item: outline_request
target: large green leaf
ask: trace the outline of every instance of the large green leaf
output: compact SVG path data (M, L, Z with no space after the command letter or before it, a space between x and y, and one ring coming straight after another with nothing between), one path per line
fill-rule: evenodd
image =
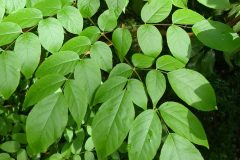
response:
M192 10L188 9L179 9L175 11L172 16L172 22L175 24L185 24L189 25L194 24L205 19L203 16L196 12Z
M162 117L165 122L173 131L182 136L186 138L190 141L196 144L204 146L208 148L209 147L207 138L203 127L201 123L197 117L189 110L184 106L178 103L174 102L166 102L161 105L159 109Z
M132 38L131 34L128 29L124 28L118 28L115 30L114 31L112 35L112 41L114 46L117 51L118 56L121 62L122 62L124 58L128 52L131 46L132 42Z
M16 11L25 7L26 3L26 0L3 0L5 4L6 12L9 13Z
M125 8L128 4L129 0L105 0L109 9L114 10L115 13L117 17L121 14L124 9L125 11Z
M143 112L142 112L135 120L130 130L128 140L128 145L129 149L128 150L129 160L152 160L156 154L161 142L162 128L160 120L158 116L154 110L147 110Z
M158 23L162 21L166 18L167 18L170 13L172 9L172 4L171 0L151 0L151 1L146 3L142 9L141 12L141 16L142 20L146 23Z
M74 7L70 6L67 6L63 8L58 12L57 17L58 19L66 30L71 33L76 34L80 34L81 30L82 32L83 24L83 19L79 11L79 10Z
M84 89L80 87L82 86L80 84L79 86L79 81L75 80L69 80L68 82L67 80L64 90L64 95L66 99L67 103L69 107L70 112L73 118L76 122L78 126L80 126L85 115L87 110L88 104L88 99L87 94L86 94Z
M77 5L80 11L82 16L85 18L92 17L98 10L100 6L100 0L79 0L78 2L77 0Z
M107 31L112 31L117 25L117 18L113 10L107 10L103 12L98 18L98 25L101 30L104 31L109 32Z
M131 76L133 72L133 71L132 67L125 63L120 63L116 65L112 70L109 75L109 79L110 77L119 76L127 78L131 77Z
M177 6L175 7L183 8L187 8L187 6L188 0L172 0L173 5Z
M79 58L78 54L74 52L70 51L63 51L52 55L45 60L36 71L36 77L40 78L41 77L45 76L45 75L57 73L61 75L66 75L74 70L75 67Z
M216 108L217 110L215 93L212 87L205 77L203 76L199 73L195 71L188 69L180 69L168 73L168 77L170 84L174 91L178 96L180 98L189 105L199 110L206 111L215 110Z
M192 28L194 33L201 42L207 46L214 49L226 52L231 52L236 50L240 48L240 38L237 33L234 32L232 28L227 25L220 22L209 20L204 20L195 24Z
M159 160L204 160L197 148L191 143L186 139L176 134L172 133L170 133L167 138L162 148Z
M0 54L0 74L1 72L0 81L0 96L3 96L4 99L8 99L16 89L19 83L20 77L20 63L18 59L16 54L12 52L2 52L4 53Z
M173 57L169 55L166 55L159 57L156 62L156 68L162 70L167 71L171 71L176 70L182 68L186 67L185 66L185 64Z
M97 42L96 42L91 46L90 55L92 59L96 61L96 62L102 70L107 71L105 72L109 72L112 68L113 64L112 59L112 52L110 48L106 43L99 41Z
M152 25L146 24L141 26L140 26L137 31L137 36L138 42L144 54L154 57L154 58L158 56L162 50L162 37L160 33L156 27Z
M26 121L26 134L28 143L31 148L31 150L35 152L36 153L45 152L49 146L55 142L58 138L60 138L67 124L68 118L68 106L64 97L61 93L56 93L45 98L37 104L34 107L29 114Z
M0 46L2 46L10 43L16 39L22 32L22 30L20 26L15 23L9 22L1 22L0 25Z
M154 109L155 108L158 102L163 95L166 89L166 80L164 76L161 72L156 70L151 70L153 71L149 71L146 77L146 85L148 93L152 101L153 105Z
M44 48L52 53L54 53L58 51L62 46L64 38L64 31L61 24L57 19L53 18L49 18L42 20L39 22L38 29L39 38L41 43Z
M23 28L28 28L37 25L39 21L43 18L43 16L40 10L33 8L23 8L7 16L3 21L8 22L12 22L17 24Z
M23 106L26 107L28 107L37 103L44 98L55 92L56 90L60 88L61 85L65 82L66 78L60 75L56 74L51 74L44 77L43 77L35 82L30 88L27 92L27 94L26 94Z
M21 63L21 71L24 75L27 78L31 78L34 72L38 65L40 60L41 50L41 45L38 36L30 32L27 32L18 37L15 44L14 50L18 57Z
M50 0L52 1L46 0L37 0L36 2L32 4L33 7L38 9L42 11L44 17L45 16L52 16L56 14L57 14L58 11L62 8L62 4L61 0Z
M140 68L147 68L151 67L155 59L155 58L139 53L135 53L137 54L133 54L132 58L132 62L135 67Z
M86 28L78 35L82 36L86 36L85 37L89 38L89 40L90 40L92 44L96 42L101 36L101 32L98 27L94 26L91 26Z
M207 0L197 0L198 2L210 8L217 9L226 9L230 8L230 4L229 0L211 0L211 2L210 2Z
M111 154L118 149L126 137L131 126L134 120L134 108L130 97L127 92L121 90L120 94L118 94L112 97L107 101L103 103L93 120L92 127L92 136L95 148L96 148L98 159L102 159L106 157Z

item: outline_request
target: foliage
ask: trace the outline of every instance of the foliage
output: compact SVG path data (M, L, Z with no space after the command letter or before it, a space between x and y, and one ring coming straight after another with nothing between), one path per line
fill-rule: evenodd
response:
M87 160L96 159L112 159L149 160L153 159L168 160L203 160L202 155L194 144L209 148L209 144L203 127L200 121L191 110L212 111L217 109L216 97L212 86L202 74L192 69L196 67L195 62L199 60L195 47L208 48L207 62L212 64L210 51L222 52L226 55L234 55L239 51L240 37L231 27L224 23L211 19L205 15L190 8L188 0L149 0L145 2L139 2L124 0L50 0L0 0L0 97L0 126L1 150L0 159L47 159L51 160L70 159L78 160L82 158ZM228 10L231 5L228 0L216 0L210 3L206 0L198 0L198 6ZM124 15L133 14L133 10L139 15L130 26L124 22ZM178 98L173 101L169 96L173 91Z

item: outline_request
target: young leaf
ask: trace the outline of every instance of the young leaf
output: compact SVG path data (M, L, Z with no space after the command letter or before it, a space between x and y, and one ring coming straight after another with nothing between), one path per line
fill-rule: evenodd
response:
M142 68L147 68L151 67L155 59L154 58L140 53L137 53L133 55L132 58L132 62L135 67Z
M140 26L137 31L137 36L138 42L144 54L151 56L155 58L159 55L162 50L162 37L160 33L156 27L152 25L148 24L146 24L141 26Z
M15 44L14 51L17 55L19 60L21 63L21 71L24 75L27 78L31 78L33 74L39 63L41 54L41 45L38 36L30 32L27 32L18 37Z
M196 23L205 19L203 16L196 12L192 10L188 9L179 9L175 11L172 16L172 22L175 24L182 24L191 25Z
M132 38L131 34L128 29L124 28L118 28L113 32L112 37L112 41L114 46L117 51L118 56L121 62L122 62L124 58L128 52L131 46L132 42Z
M186 139L176 134L172 133L170 133L167 138L162 148L160 156L160 160L199 160L204 160L197 148L191 143Z
M37 0L37 1L35 0L35 3L32 4L33 7L38 9L42 11L44 17L45 16L52 16L56 14L57 14L58 11L62 8L62 4L61 0L50 0L52 1L46 0Z
M117 17L119 16L127 5L128 4L128 0L105 0L107 4L108 8L114 11Z
M101 36L101 32L98 27L94 26L91 26L86 28L78 35L82 36L86 36L85 37L89 38L89 40L90 40L92 44L96 42Z
M112 70L109 75L109 78L116 76L119 76L127 78L131 77L132 73L133 73L133 69L128 64L124 63L120 63L116 65Z
M184 106L178 103L174 102L166 102L161 105L159 109L162 117L165 122L173 131L182 136L186 138L190 141L196 144L204 146L208 148L209 148L208 141L203 127L201 123L197 117L189 110Z
M205 111L209 111L217 109L215 93L212 87L205 77L203 76L199 73L195 71L188 69L179 69L168 73L168 77L170 84L172 88L179 98L180 98L189 105L199 110Z
M188 62L191 52L192 48L191 47L191 41L189 36L185 30L184 30L180 27L173 25L169 27L167 31L167 43L170 50L172 54L172 55L185 64Z
M149 71L146 77L146 85L148 93L152 101L153 105L153 107L156 107L157 104L160 99L163 95L166 89L166 80L163 74L160 72L156 70Z
M79 9L81 14L84 18L88 18L93 16L98 10L100 6L100 0L79 0L78 2L77 0L77 5Z
M42 20L39 22L38 29L39 38L42 45L45 49L52 53L54 53L58 51L62 46L64 38L64 31L61 24L57 19L53 18L49 18Z
M92 136L95 148L96 148L98 159L102 159L107 157L107 156L111 154L118 149L126 137L131 126L134 120L134 107L131 101L130 97L126 91L121 91L121 92L109 99L104 103L101 106L93 120L92 127Z
M221 10L230 8L230 4L229 0L212 0L210 4L208 1L209 0L197 0L198 2L206 6L207 7L215 9L221 9Z
M187 8L187 6L188 0L172 0L173 5L180 8Z
M66 6L59 11L57 15L57 19L61 22L62 26L69 32L75 34L80 34L82 30L83 26L83 19L79 11L79 10L74 7L70 6Z
M134 121L129 133L128 141L129 151L128 149L128 154L129 160L149 160L153 159L156 154L161 142L162 128L160 120L154 110L147 110L138 115L137 117Z
M11 13L20 9L24 8L26 4L26 0L6 0L4 1L6 10L7 13Z
M186 67L184 66L186 65L175 58L169 55L165 55L160 57L159 57L156 62L156 68L161 70L168 71L173 71L178 69Z
M20 26L15 23L9 22L1 22L0 25L0 46L2 46L10 43L16 39L22 32L22 30Z
M98 18L98 25L101 30L104 31L109 32L107 31L112 31L117 25L117 17L115 15L114 11L110 10L107 10L103 12Z
M68 118L68 107L65 99L62 93L57 93L49 96L45 98L37 104L34 107L29 114L26 121L26 134L28 143L33 151L36 153L45 152L49 146L55 142L58 138L60 138L67 124Z
M26 94L23 106L26 107L28 107L37 103L44 98L50 95L56 91L56 90L60 88L61 85L65 82L66 78L60 75L56 74L51 74L46 76L45 76L38 80L33 84L27 92L27 94Z

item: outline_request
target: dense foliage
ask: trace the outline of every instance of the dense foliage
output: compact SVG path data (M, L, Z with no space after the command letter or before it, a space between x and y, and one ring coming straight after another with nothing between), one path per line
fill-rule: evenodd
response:
M153 159L168 160L204 160L198 148L201 146L209 149L209 142L203 126L193 111L212 111L218 109L214 89L205 77L213 73L215 54L223 55L227 64L232 68L240 63L240 38L238 34L240 26L239 18L240 12L240 3L232 4L227 0L196 0L150 0L146 1L138 0L77 0L0 0L0 141L0 160L16 159L20 160L35 159L63 160L68 159L102 160L109 159L149 160ZM211 18L213 10L217 12L215 17L226 15L228 21L224 22L219 18Z

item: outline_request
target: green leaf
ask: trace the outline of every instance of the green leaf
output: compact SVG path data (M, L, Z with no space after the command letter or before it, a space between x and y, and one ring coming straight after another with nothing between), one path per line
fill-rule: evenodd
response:
M107 4L108 8L114 11L117 17L121 14L124 9L125 11L125 8L128 4L129 1L127 0L105 0Z
M138 115L133 124L133 125L130 130L128 140L128 144L129 148L128 152L129 160L149 160L154 158L156 154L161 142L162 128L160 120L154 110L147 110Z
M49 74L53 74L56 73L62 75L66 75L73 71L76 65L78 60L80 60L78 54L74 52L70 51L63 51L52 55L45 60L36 71L36 77L38 77L39 78Z
M112 52L110 48L106 43L99 41L97 42L96 42L91 46L90 55L93 60L98 64L101 69L107 72L109 72L112 68L113 64L112 59Z
M127 84L127 91L129 92L129 96L130 96L134 104L135 104L140 107L144 110L148 109L147 108L147 103L148 101L147 94L146 94L144 86L142 82L136 79L130 79Z
M90 137L86 140L84 148L86 149L84 150L91 151L94 149L94 145L92 139L92 137Z
M0 22L4 16L5 12L5 5L1 0L0 3Z
M89 40L90 40L92 44L96 42L101 36L101 32L98 27L94 26L91 26L86 28L78 35L82 36L86 36L85 37L89 38Z
M92 127L92 136L95 148L96 148L98 159L102 159L106 157L111 154L119 148L126 137L131 126L134 120L134 107L131 101L131 99L127 92L123 91L121 91L121 92L109 99L104 103L101 106L93 120Z
M234 32L232 28L227 25L220 22L208 20L204 20L200 22L199 22L194 25L192 29L194 33L201 42L205 45L211 48L222 51L227 52L232 52L240 48L240 38L237 33Z
M0 25L0 46L2 46L10 43L16 39L22 32L22 30L20 26L15 23L9 22L1 22Z
M87 94L86 94L84 89L80 87L82 86L80 84L79 86L79 81L75 80L69 80L68 82L67 80L64 90L64 95L66 99L67 103L69 107L69 110L73 118L76 122L79 128L85 115L87 110L88 104L88 99Z
M10 52L4 52L1 54L0 55L0 74L1 72L0 81L0 96L3 96L4 99L8 99L16 89L19 83L20 77L20 63L15 53L8 51Z
M57 14L58 11L61 10L62 6L62 4L61 0L50 0L52 1L46 0L38 0L33 4L32 5L33 7L38 9L42 11L44 17L45 16L52 16L56 14Z
M187 8L187 6L188 0L172 0L172 4L177 7L182 8Z
M34 107L29 114L27 118L26 125L26 131L27 139L28 143L33 151L36 153L45 152L49 146L55 142L58 138L60 138L67 124L68 118L68 107L66 103L66 101L62 93L56 93L45 98L37 104Z
M5 142L0 145L0 149L4 151L9 153L13 153L17 152L20 148L20 144L16 141L7 141Z
M109 78L116 76L119 76L127 78L131 77L132 73L133 73L133 69L128 64L124 63L120 63L116 65L112 70L109 75Z
M79 0L77 3L77 5L79 9L81 14L84 18L88 18L93 16L98 10L100 6L100 0Z
M9 13L16 11L25 7L26 3L26 0L3 0L5 3L6 12Z
M84 153L84 159L87 160L95 160L95 158L93 152L87 151Z
M186 139L176 134L172 133L170 133L167 138L162 148L159 160L198 160L204 160L197 148L191 143Z
M66 78L60 75L55 74L51 74L46 76L45 76L35 82L30 88L27 92L27 94L26 94L23 106L26 107L28 107L37 103L44 98L50 95L60 88L61 85L65 82Z
M112 41L114 46L117 51L118 56L121 62L122 62L124 58L128 52L131 46L132 42L132 38L131 34L128 29L124 28L118 28L115 30L114 31L112 35Z
M113 30L117 25L117 16L116 18L115 14L113 10L107 10L103 12L98 18L98 25L101 30L104 31L108 32Z
M148 93L152 101L153 105L154 109L155 108L158 102L163 95L166 89L166 80L164 76L161 72L156 70L151 70L153 71L149 71L146 77L146 85Z
M85 60L81 60L77 65L75 69L74 75L75 79L79 80L79 82L84 88L84 90L88 96L87 97L89 98L89 102L91 102L93 95L101 83L101 73L100 69L97 64L93 60L89 59L83 59Z
M39 21L43 18L43 16L40 10L33 8L23 8L13 13L8 15L3 21L6 22L12 22L17 24L23 28L28 28L37 25Z
M169 27L167 31L167 43L170 50L173 56L177 58L177 59L185 64L187 63L190 57L191 51L192 50L191 45L191 41L189 36L187 32L180 27L173 25Z
M0 153L0 160L12 160L9 154L5 153Z
M97 90L95 96L93 105L94 104L102 103L106 101L112 97L119 94L124 88L128 80L129 79L127 79L123 77L113 76L115 77L110 78L103 83Z
M146 3L142 9L141 12L141 16L142 20L146 23L158 23L162 21L166 18L167 18L170 13L172 9L172 4L171 0L151 0L151 1Z
M62 46L64 38L64 31L61 24L57 19L53 18L49 18L42 20L39 22L38 29L39 38L42 45L45 49L52 53L59 51L59 50Z
M91 42L87 37L83 36L79 36L75 37L71 39L64 43L64 44L61 49L61 51L73 51L79 54L80 56L80 54L84 54L85 52L89 51L91 44Z
M215 93L212 87L205 77L203 76L199 73L195 71L188 69L180 69L168 73L168 77L170 84L172 88L179 98L180 98L189 105L199 110L205 111L209 111L217 109Z
M169 55L165 55L160 57L159 57L156 62L156 68L161 70L168 71L172 71L186 67L184 66L186 65L175 58Z
M190 141L196 144L204 146L208 148L209 148L208 141L203 127L201 123L197 117L189 110L184 106L178 103L174 102L166 102L161 105L159 109L162 117L165 122L173 131L182 136L186 138Z
M172 16L172 22L175 24L181 24L192 25L196 23L205 19L203 16L196 12L192 10L188 9L179 9L175 11Z
M160 33L156 27L152 25L146 24L141 26L140 26L137 31L137 36L138 42L144 54L151 56L155 58L159 55L162 50L162 37Z
M226 9L230 8L230 4L229 0L211 0L211 2L210 4L208 0L197 0L198 2L206 6L207 7L215 9Z
M28 156L26 150L24 149L20 149L17 154L17 160L28 160Z
M69 32L75 34L80 34L82 30L83 26L83 18L80 13L79 10L74 7L70 6L66 6L59 11L57 15L58 20L59 20L64 28Z
M27 78L31 78L33 74L39 63L41 54L41 45L38 36L30 32L27 32L18 37L15 44L14 51L17 55L19 60L21 63L21 71L24 75Z
M140 68L150 68L154 62L155 58L139 53L135 53L137 54L133 54L132 58L132 62L135 67Z

